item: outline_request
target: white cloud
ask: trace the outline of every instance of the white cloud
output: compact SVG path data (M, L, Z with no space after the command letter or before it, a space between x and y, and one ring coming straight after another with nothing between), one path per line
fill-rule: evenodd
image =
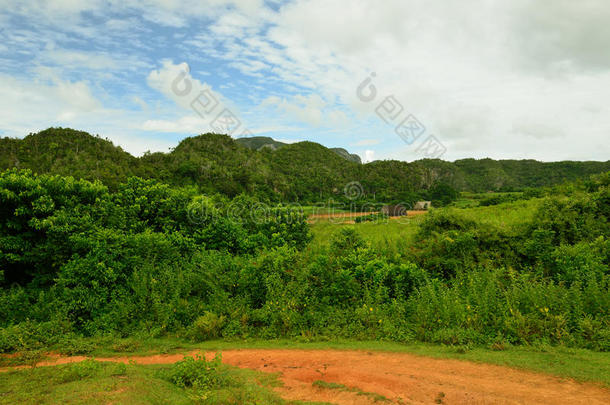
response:
M367 163L371 162L375 160L375 151L373 150L366 150L364 156L363 163Z
M178 133L200 134L208 131L208 121L205 120L199 117L187 116L174 121L164 120L147 120L142 124L141 129L148 131Z
M97 108L102 104L93 96L87 84L83 82L74 82L76 83L58 80L55 83L55 91L59 99L63 101L69 107L77 111L91 111Z
M118 69L118 62L108 55L106 54L98 54L90 52L77 51L61 49L49 49L41 54L41 59L48 63L66 65L73 67L77 66L97 70L103 70Z
M566 0L554 0L552 7L542 2L533 2L523 0L516 2L511 11L511 24L515 35L512 43L515 53L521 58L520 63L527 68L545 70L550 73L561 71L588 71L607 70L610 63L610 54L607 50L607 45L610 41L610 9L606 0L584 0L577 2Z
M604 45L608 25L604 23L608 8L602 0L589 0L581 5L564 1L554 4L551 11L546 3L469 1L452 4L421 1L388 0L382 3L364 0L352 0L348 8L341 1L298 0L283 8L266 34L252 39L250 43L281 80L307 86L327 100L337 100L371 116L381 97L392 94L434 134L448 146L447 159L480 155L520 157L524 147L531 148L530 138L539 139L537 148L523 152L541 159L551 160L570 155L580 159L608 159L609 145L594 150L590 145L603 145L610 131L610 118L605 107L610 104L610 54ZM376 85L379 95L376 101L364 107L356 98L355 89L371 70L377 72ZM284 99L275 102L305 122L318 125L320 121L319 109L294 108ZM383 135L394 138L393 126L388 126ZM601 36L583 34L595 31Z
M123 54L118 52L114 54L107 52L80 51L64 49L59 49L52 45L38 54L38 60L46 66L57 65L61 67L65 70L83 69L115 72L125 70L135 70L145 68L149 66L146 62L135 56Z
M302 131L303 128L293 126L283 125L271 125L267 126L255 127L249 129L253 135L264 135L272 133L284 134L284 135L288 132L293 132ZM279 138L273 138L282 142ZM287 142L290 143L292 142Z
M161 92L167 97L178 102L184 102L184 96L180 96L176 94L176 90L171 87L174 82L178 92L185 91L188 95L204 86L201 82L194 80L190 74L190 66L186 63L174 64L171 60L165 59L161 61L161 68L151 71L147 78L147 82L150 87ZM196 88L192 88L193 84ZM191 87L189 88L189 82Z
M101 103L94 96L85 82L72 82L55 78L51 80L42 80L34 81L17 79L5 74L0 74L0 91L3 95L0 99L0 120L6 133L14 137L41 125L45 128L53 124L58 124L67 119L89 113L101 107Z
M306 141L303 139L295 139L277 138L279 139L274 139L276 140L283 143L289 144L301 142Z
M178 124L166 125L168 124L157 120L148 125L157 126L166 132L180 132L179 127L185 131L189 128L201 132L204 127L214 132L225 133L234 136L238 136L249 131L247 123L243 120L237 106L219 92L214 90L208 85L192 77L189 66L185 63L175 64L169 60L163 60L161 68L151 71L147 78L147 82L150 87L159 91L178 105L191 113L192 120L187 121L187 125ZM204 121L208 125L201 125Z
M313 94L309 96L296 95L291 101L275 96L271 96L267 98L261 103L261 107L272 107L279 112L288 114L292 117L302 122L315 126L321 126L323 114L322 109L325 104L319 96Z
M275 111L282 113L299 121L315 127L324 126L341 126L346 124L348 119L344 112L336 109L330 108L327 102L318 95L314 94L305 95L297 94L289 99L276 96L270 96L263 100L260 106L264 108L271 107Z
M40 19L58 24L69 22L73 23L79 21L85 12L100 16L111 10L116 14L136 11L149 21L170 27L184 27L189 20L207 17L217 17L227 10L233 9L246 14L252 14L261 9L264 4L263 0L90 0L86 1L70 0L32 0L25 2L18 0L3 0L2 8L12 13Z
M381 141L378 139L363 139L353 144L355 146L372 146L380 143Z
M161 68L151 71L146 80L149 86L154 89L159 91L168 98L183 108L196 114L192 106L193 100L200 98L202 100L207 102L209 100L200 97L203 91L210 96L209 101L211 106L215 105L219 106L223 101L226 101L220 93L211 89L209 85L193 77L190 72L190 68L186 62L175 64L170 60L166 59L161 62ZM214 108L210 114L218 108Z
M149 108L148 104L142 99L138 96L133 96L132 99L133 103L137 104L140 108L142 110L148 110Z
M166 59L161 62L161 68L151 71L147 78L147 82L150 87L157 90L183 108L192 111L192 103L194 99L198 98L202 91L210 92L212 99L210 99L210 103L223 102L223 97L219 92L212 90L208 84L192 77L190 72L190 68L187 63L174 64L171 60Z
M0 91L3 95L0 99L0 121L3 136L20 138L30 133L34 133L52 126L70 127L103 135L133 154L138 155L148 150L158 150L167 151L168 146L175 146L175 142L159 139L154 136L146 136L132 124L142 119L136 112L105 108L92 92L86 82L72 82L48 75L42 75L32 80L18 79L0 72Z
M242 39L249 35L255 34L259 27L259 21L255 18L252 17L252 15L248 16L239 12L229 12L219 17L210 28L211 34L216 37L220 37L237 38ZM256 13L260 15L260 10Z

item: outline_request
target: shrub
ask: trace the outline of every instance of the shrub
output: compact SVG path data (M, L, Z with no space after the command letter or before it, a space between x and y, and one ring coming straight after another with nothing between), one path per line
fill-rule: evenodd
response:
M192 389L195 393L197 399L206 399L212 390L222 387L230 386L233 382L226 368L223 367L221 362L222 358L220 353L217 353L213 360L207 361L204 356L186 357L182 360L175 363L167 370L161 373L167 380L179 387L183 388Z
M450 210L433 210L427 215L420 225L417 237L419 240L424 239L430 236L434 233L439 233L447 231L465 231L470 230L476 227L477 223L474 221L456 213Z
M359 248L363 248L367 246L367 245L361 236L357 233L355 229L351 228L343 228L333 235L331 239L330 244L332 251L335 255L342 255L348 252L357 250Z
M126 374L126 365L122 363L105 363L93 360L94 359L87 359L83 361L58 367L58 373L53 378L62 383L66 383L94 377L101 375L112 376L121 376Z
M388 219L390 217L386 214L380 213L374 213L376 214L371 214L363 216L356 217L354 221L356 222L354 223L370 222L379 221L384 221Z
M0 353L34 350L49 346L55 343L64 336L72 331L71 325L67 322L63 321L55 321L39 322L26 321L21 323L13 325L0 329Z
M223 326L224 327L226 319L224 316L219 316L212 312L208 312L206 311L204 315L198 317L189 328L188 335L191 339L199 342L220 337Z
M589 278L600 280L604 274L608 274L609 270L607 258L610 251L610 241L601 237L592 243L585 242L581 242L574 245L563 245L555 249L551 255L553 261L552 266L552 277L559 282L563 281L569 285L577 281L584 281Z
M85 378L89 378L97 375L102 369L102 363L91 359L88 359L83 361L68 365L62 368L58 374L57 379L62 383L64 383L81 380Z

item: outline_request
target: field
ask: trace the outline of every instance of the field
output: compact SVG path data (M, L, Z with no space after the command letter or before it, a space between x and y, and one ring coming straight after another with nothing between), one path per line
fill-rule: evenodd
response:
M363 214L355 213L330 213L322 214L309 221L314 237L311 246L316 247L327 245L333 235L339 228L351 228L358 232L377 249L386 249L390 247L400 249L413 244L418 231L418 226L424 219L425 211L417 211L417 214L413 214L403 217L397 217L385 220L355 224L344 220L344 215L358 216ZM532 199L497 205L464 209L456 207L446 208L447 212L458 214L463 217L483 223L495 226L507 232L516 232L520 226L531 221L540 205L541 199Z

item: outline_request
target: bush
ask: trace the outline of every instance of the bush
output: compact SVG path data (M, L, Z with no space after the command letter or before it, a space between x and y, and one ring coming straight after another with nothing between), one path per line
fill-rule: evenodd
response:
M58 374L57 379L62 383L66 383L81 380L85 378L89 378L97 375L102 369L102 363L91 359L88 359L81 362L74 363L62 368ZM124 363L122 366L125 367Z
M563 245L555 249L551 255L552 261L552 271L551 276L558 282L564 282L569 285L578 281L583 282L587 279L594 279L601 281L604 275L609 273L608 263L607 259L610 252L610 241L601 237L591 243L585 242L581 242L574 245Z
M224 327L226 319L224 316L219 316L211 312L206 311L204 315L198 317L189 328L188 336L195 341L199 342L220 337L223 326Z
M221 365L222 358L220 353L217 353L213 360L207 361L204 356L188 357L184 357L184 359L174 364L167 370L163 372L163 377L180 388L192 389L195 393L198 399L206 399L209 395L211 390L231 385L232 381L227 370Z
M422 222L419 228L418 239L424 239L430 236L434 233L439 233L447 231L467 231L475 228L477 224L476 222L461 215L456 214L454 211L448 210L434 210L429 212L429 213Z
M83 361L58 367L58 373L53 378L62 383L68 383L73 381L77 381L102 375L113 376L121 376L126 374L126 365L122 363L105 363L93 360L94 359L87 359Z
M348 252L357 250L359 248L363 248L367 246L367 245L361 236L352 228L343 228L333 235L330 242L331 249L334 254L339 256Z
M379 213L374 213L376 214L371 214L363 216L356 217L354 221L356 222L354 223L370 222L379 221L385 221L389 219L389 217L387 214Z
M69 322L61 321L50 321L38 323L30 321L26 321L21 323L13 325L0 329L0 353L35 350L46 347L58 342L64 336L72 332L72 328Z

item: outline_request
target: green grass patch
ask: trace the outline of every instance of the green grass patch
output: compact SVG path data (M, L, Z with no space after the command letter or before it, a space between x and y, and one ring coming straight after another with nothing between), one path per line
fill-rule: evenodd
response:
M321 380L317 380L312 383L312 386L324 389L328 389L341 391L348 392L352 392L358 395L370 397L374 402L391 402L388 398L380 394L363 391L358 388L352 387L348 387L342 384L330 382L326 382Z
M343 224L339 222L354 220L349 218L343 218L331 220L317 220L310 225L312 234L314 237L310 245L310 249L316 250L323 246L327 246L332 238L332 235L342 228L346 227L350 227L356 230L366 240L374 247L386 247L390 244L398 248L403 248L412 244L418 229L418 224L423 220L423 216L384 220L372 222L363 222L355 224Z
M500 228L508 228L520 225L532 221L536 212L543 200L538 198L534 198L529 200L520 200L512 202L508 202L490 206L480 206L469 208L455 208L451 207L445 209L448 211L483 224L493 225Z
M300 212L307 216L312 215L320 215L341 213L345 212L349 212L349 210L341 207L330 207L326 205L316 206L304 206L294 205L295 209Z
M425 215L417 216L353 224L345 224L346 221L353 220L352 218L316 219L310 226L314 238L309 247L314 251L328 244L333 234L343 227L353 227L366 240L371 243L371 247L385 251L389 249L396 251L404 250L414 243L420 223L425 219ZM442 209L478 223L490 225L503 229L518 231L518 227L532 220L543 199L534 198L529 200L521 200L490 206L473 207L465 204L465 208L449 207Z
M297 403L284 401L271 389L281 384L275 375L240 369L219 364L209 368L210 362L191 359L171 365L142 365L102 362L91 360L65 365L19 370L2 374L0 380L0 404L179 404L274 404L283 405ZM302 404L312 404L308 402L298 402Z

